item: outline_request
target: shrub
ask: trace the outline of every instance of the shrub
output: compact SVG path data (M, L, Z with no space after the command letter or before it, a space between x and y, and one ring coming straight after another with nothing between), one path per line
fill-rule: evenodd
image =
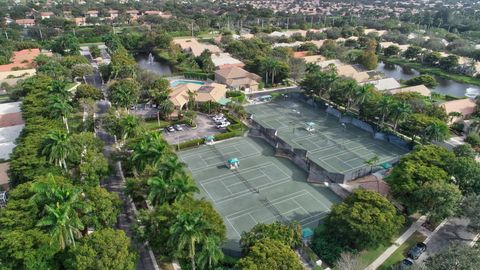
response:
M476 133L469 133L465 140L465 142L469 143L472 147L476 147L480 146L480 135Z
M204 143L204 139L202 138L198 138L200 139L195 139L183 142L179 144L174 145L174 148L177 150L181 150L190 148L199 146L200 145Z

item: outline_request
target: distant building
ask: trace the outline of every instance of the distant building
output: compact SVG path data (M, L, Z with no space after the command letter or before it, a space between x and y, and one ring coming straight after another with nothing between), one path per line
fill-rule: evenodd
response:
M205 84L203 85L191 83L182 84L172 88L169 97L170 101L174 104L176 110L183 110L187 108L190 95L193 95L194 99L196 103L202 103L206 102L211 101L219 103L226 99L226 94L227 90L226 85L222 84L214 83Z
M77 26L83 26L87 25L86 20L86 18L82 17L76 17L78 18L74 18L73 20Z
M191 54L196 57L200 56L203 51L207 50L211 52L212 54L216 53L220 53L222 52L220 48L218 46L209 44L201 43L195 38L177 38L173 40L174 44L175 44L179 45L184 52L192 53Z
M212 53L211 58L212 62L213 62L216 69L221 69L229 67L238 67L242 68L246 65L245 64L239 60L234 58L228 53Z
M396 89L401 87L401 85L396 79L392 78L385 78L383 79L375 80L366 82L366 83L363 84L372 84L378 91L382 91L387 90Z
M415 86L400 88L389 90L384 91L387 92L391 94L404 93L411 92L415 92L419 93L424 96L428 96L427 97L431 96L431 91L424 85L419 85Z
M118 10L110 10L108 11L109 17L110 18L108 19L113 20L117 18L119 14Z
M256 74L247 71L239 67L230 67L228 68L220 69L215 72L215 81L219 83L227 85L229 88L237 90L242 90L247 92L252 91L257 91L259 88L259 84L261 81L261 77Z
M35 26L35 20L33 19L17 19L19 20L15 20L15 23L19 25L24 27L25 28Z
M443 108L444 108L447 115L453 112L457 112L462 114L462 116L458 117L454 117L451 122L453 122L452 123L465 118L469 116L475 112L476 110L476 104L474 100L469 98L465 98L467 99L453 100L444 102L438 105Z
M87 11L87 16L91 18L97 18L99 14L100 13L96 10L91 10Z
M48 19L54 16L54 13L52 12L42 12L41 11L40 16L42 20L44 19Z

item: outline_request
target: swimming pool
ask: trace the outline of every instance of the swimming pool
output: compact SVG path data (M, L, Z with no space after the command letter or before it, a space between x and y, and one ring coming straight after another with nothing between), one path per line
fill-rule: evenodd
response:
M190 83L201 85L205 84L205 82L192 80L173 80L175 81L171 81L170 84L173 87L175 87L179 85Z

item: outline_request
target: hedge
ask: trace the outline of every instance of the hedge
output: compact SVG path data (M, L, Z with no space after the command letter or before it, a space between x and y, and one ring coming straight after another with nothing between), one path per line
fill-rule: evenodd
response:
M175 150L181 150L196 147L204 143L204 139L202 138L197 138L199 139L194 139L187 141L183 142L179 144L174 145Z

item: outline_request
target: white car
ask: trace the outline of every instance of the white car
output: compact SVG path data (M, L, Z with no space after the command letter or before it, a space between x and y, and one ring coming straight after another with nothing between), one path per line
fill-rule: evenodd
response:
M219 124L224 123L222 122L227 122L227 119L223 118L219 119L214 120L214 123L218 125Z
M226 121L224 122L223 122L219 124L216 125L216 126L218 129L223 128L224 128L230 125L230 122Z
M223 115L221 116L216 116L212 117L213 121L216 121L214 122L225 120L224 116Z

